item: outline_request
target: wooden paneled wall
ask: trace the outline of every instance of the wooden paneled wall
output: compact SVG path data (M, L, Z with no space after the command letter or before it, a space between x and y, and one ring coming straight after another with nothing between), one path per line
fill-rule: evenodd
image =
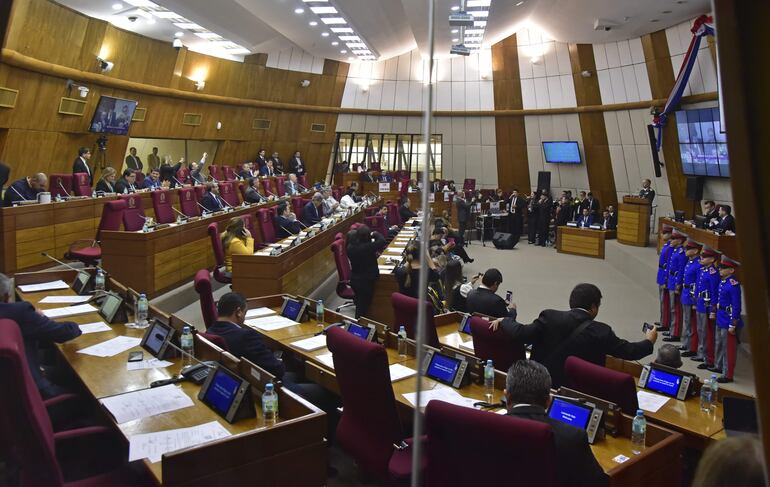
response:
M285 161L296 150L301 150L313 179L325 176L335 134L337 114L310 111L273 109L242 105L186 100L178 97L151 95L142 90L119 89L88 82L90 91L84 116L59 115L57 109L62 96L77 97L77 90L70 94L65 85L67 79L47 73L33 72L0 62L0 85L20 90L16 108L0 110L0 158L12 167L14 178L36 171L69 172L79 146L95 147L96 135L88 133L88 124L101 94L138 100L139 106L147 109L146 121L132 123L130 136L141 137L218 140L220 144L214 163L236 163L254 157L259 148L278 151ZM24 56L92 75L98 72L97 55L114 62L116 67L105 76L145 85L195 92L193 79L203 79L207 83L203 93L241 99L339 108L347 74L348 64L327 60L322 75L267 68L258 62L240 63L173 48L170 43L151 39L121 30L103 21L85 16L47 0L29 0L14 4L5 47ZM109 164L120 168L129 137L111 136L106 154ZM203 120L199 126L182 126L183 113L200 113ZM271 119L269 130L251 129L254 118ZM311 123L326 124L326 132L310 132ZM305 78L311 81L310 87L302 88L299 82ZM221 131L216 129L217 121L222 123Z

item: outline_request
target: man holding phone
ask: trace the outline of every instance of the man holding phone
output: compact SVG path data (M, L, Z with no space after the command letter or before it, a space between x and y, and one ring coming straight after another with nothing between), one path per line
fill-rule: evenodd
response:
M510 318L516 320L517 312L516 304L511 303L512 291L508 291L505 300L497 294L496 294L503 280L501 272L495 268L490 268L484 274L482 278L482 283L478 288L468 292L466 312L471 313L478 313L498 318Z

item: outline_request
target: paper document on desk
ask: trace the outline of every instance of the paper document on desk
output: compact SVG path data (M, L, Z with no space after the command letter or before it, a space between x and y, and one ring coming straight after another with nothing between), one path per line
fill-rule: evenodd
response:
M82 334L86 334L106 331L110 331L113 329L105 323L100 321L101 322L97 322L86 324L80 324L79 327L82 333Z
M400 380L411 376L416 375L417 371L415 370L397 363L389 366L389 370L392 383Z
M391 265L378 265L378 269L380 272L389 273L393 272L395 268L395 266Z
M258 307L260 308L249 309L246 314L245 318L255 318L270 315L276 314L277 312L267 307Z
M330 351L330 353L327 353L316 356L315 358L322 363L328 367L334 370L333 355Z
M385 250L386 253L400 255L404 252L405 248L403 247L390 247Z
M467 351L471 353L475 353L474 347L473 340L468 340L470 341L462 342L458 345L461 350Z
M217 420L207 423L192 427L175 429L157 432L134 435L130 437L129 462L146 458L155 463L161 461L163 454L199 445L232 435Z
M57 280L43 283L24 285L19 285L18 287L21 291L26 293L31 292L38 292L42 291L55 290L68 289L70 286L62 280Z
M78 305L42 310L42 313L49 318L53 319L63 317L90 313L99 311L95 307L90 304L82 304Z
M78 350L78 353L100 357L111 357L135 347L141 343L141 338L123 336L119 336L112 339Z
M306 351L311 351L316 350L322 348L326 346L326 337L325 333L320 335L314 336L297 341L291 342L291 345Z
M453 389L447 386L442 385L438 385L432 389L422 391L420 399L420 408L424 408L432 400L439 400L460 406L472 408L474 403L476 400L462 396ZM417 400L415 391L411 393L401 394L408 402L415 406Z
M300 324L299 323L279 315L272 315L274 316L269 316L251 319L244 321L246 325L251 327L258 328L265 331L272 331L296 325Z
M160 360L156 358L150 358L152 359L143 360L135 362L127 362L127 371L138 370L150 369L157 368L164 368L174 364L164 360Z
M111 413L118 425L133 420L152 416L189 407L194 405L192 399L177 385L172 384L164 386L145 389L100 399L103 406Z
M44 304L55 303L68 303L66 304L82 303L89 300L93 296L47 296L39 302Z
M664 405L668 402L670 398L640 390L641 391L637 391L638 404L640 409L651 412L656 412Z

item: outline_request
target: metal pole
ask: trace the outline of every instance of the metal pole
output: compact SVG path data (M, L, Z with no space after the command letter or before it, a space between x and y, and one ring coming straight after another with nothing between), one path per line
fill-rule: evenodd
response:
M429 181L429 163L431 152L430 142L432 129L433 91L433 72L435 41L434 32L435 0L428 0L428 30L429 42L427 100L423 114L423 137L425 149L422 177L421 205L423 212L421 227L420 249L422 253L420 257L421 266L419 272L418 315L416 341L416 362L419 370L424 359L424 349L427 317L425 304L428 300L427 290L428 264L426 259L430 258L428 254L430 211L428 194L431 188ZM422 454L423 446L420 440L423 429L423 415L420 408L422 388L422 376L418 373L416 393L416 403L413 422L414 427L413 432L412 487L419 487L421 479L419 467Z

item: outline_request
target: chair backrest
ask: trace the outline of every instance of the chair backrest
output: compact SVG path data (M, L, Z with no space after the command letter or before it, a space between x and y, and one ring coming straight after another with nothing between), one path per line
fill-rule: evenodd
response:
M344 236L341 232L337 232L334 236L334 240L336 241L339 240L343 240L344 242Z
M188 168L182 165L178 171L177 170L176 177L181 183L186 184L189 182L190 176L190 172Z
M276 195L280 197L285 195L285 190L284 183L287 177L283 176L276 176L275 178L276 190Z
M327 345L333 356L334 368L343 406L343 412L336 431L336 440L340 447L353 457L360 468L365 472L379 478L384 478L387 473L389 460L394 450L394 446L404 439L389 373L387 352L383 346L357 337L338 327L334 327L327 331Z
M73 174L51 174L49 181L49 190L54 198L58 196L65 197L73 195Z
M202 185L195 185L193 189L197 198L197 201L201 201L204 196L205 196L206 192L206 185L200 184Z
M140 230L143 228L145 221L145 216L142 199L140 195L133 193L132 194L120 195L120 199L126 202L127 206L125 211L123 214L123 223L125 231L135 231Z
M468 191L475 191L476 187L476 179L474 178L465 178L463 184L463 190Z
M265 196L269 196L272 194L276 195L277 193L276 194L277 188L275 191L272 183L273 179L269 178L262 178L264 179L260 179L260 183L263 189L263 193Z
M218 315L212 289L211 278L208 269L201 269L194 275L194 287L199 296L202 316L207 330L217 319Z
M303 198L299 196L293 196L290 201L292 206L292 211L296 214L298 218L301 218L304 204Z
M330 249L334 256L339 281L344 282L349 282L351 274L351 267L346 252L345 243L344 239L335 239L330 246Z
M257 211L257 219L259 223L262 239L266 243L272 243L276 242L276 233L273 220L274 216L274 212L271 211L271 208L262 208Z
M213 178L218 181L224 181L223 175L221 169L218 165L210 165L209 168L209 175Z
M93 192L90 181L89 175L86 173L73 173L73 188L75 195L80 196L91 196Z
M189 217L195 217L200 216L201 212L198 203L198 199L194 188L181 188L179 191L179 199L180 209L182 213Z
M391 302L394 312L395 322L389 325L393 331L398 331L400 326L404 326L408 337L414 339L416 337L418 306L418 299L399 293L391 293ZM429 346L440 347L434 320L434 310L432 305L428 302L425 303L427 320L426 327L426 342Z
M151 196L156 220L159 224L171 223L176 220L172 205L173 192L166 190L157 190L152 192Z
M230 205L234 207L238 206L240 204L237 193L233 187L234 182L221 182L218 184L219 188L220 197L226 201Z
M246 200L246 189L248 188L248 184L247 180L242 182L235 182L234 184L237 186L241 196L241 200L245 202Z
M115 200L109 201L104 204L96 236L96 240L99 241L101 231L120 231L124 213L125 213L127 205L126 201L122 199L117 199Z
M364 217L364 222L371 230L376 231L385 236L387 236L387 231L383 217L378 215Z
M569 388L617 404L625 414L635 415L638 407L635 378L629 374L597 365L574 356L570 356L566 359L564 367L564 385Z
M136 177L135 180L135 184L137 188L142 188L144 184L145 176L145 174L140 170L135 170L133 171Z
M308 188L307 183L307 179L306 175L303 175L299 176L298 174L297 178L297 182L301 185L306 188Z
M232 166L223 165L222 168L224 175L226 181L231 181L235 180L239 177L238 176L235 172Z
M217 267L221 267L225 265L224 254L223 248L218 229L217 223L212 223L208 225L207 229L211 242Z
M33 378L26 358L23 339L18 324L12 320L2 319L0 323L0 368L3 372L0 376L0 386L3 392L0 396L0 410L4 411L0 417L0 436L5 447L9 447L13 460L20 469L19 485L36 487L65 485L56 457L52 424L45 406Z
M363 210L365 216L372 216L376 215L379 211L379 207L375 206L371 206L363 209L365 210Z
M388 213L388 217L389 221L392 225L396 225L401 226L404 222L401 221L400 214L398 210L398 205L394 203L387 203Z
M425 411L426 434L427 432L425 483L428 487L454 485L498 485L502 479L508 478L512 485L547 487L554 487L556 483L557 458L553 432L551 426L541 422L490 413L435 400L429 402ZM483 445L476 448L470 445ZM509 477L515 474L515 480Z
M255 229L255 218L254 214L249 213L241 215L241 219L243 220L245 228L250 232L253 237L256 234Z
M498 370L507 371L513 363L517 360L526 358L524 344L515 341L500 328L493 332L489 328L489 321L477 316L472 316L470 323L470 327L473 339L474 354L479 358L483 360L493 360L494 367Z

